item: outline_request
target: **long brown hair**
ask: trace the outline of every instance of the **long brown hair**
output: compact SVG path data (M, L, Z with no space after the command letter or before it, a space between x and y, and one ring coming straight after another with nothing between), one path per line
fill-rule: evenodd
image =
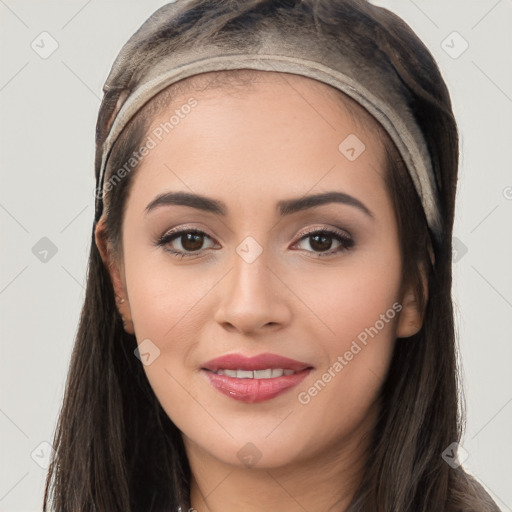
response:
M386 183L393 202L399 229L403 265L403 283L415 283L424 312L423 328L414 336L397 341L388 375L380 393L380 412L364 477L347 512L499 511L482 487L460 467L453 468L442 459L443 450L461 438L463 412L460 400L451 289L452 232L458 164L458 135L448 90L431 53L403 20L389 11L362 0L193 0L185 2L180 17L172 24L159 27L136 51L149 53L191 44L197 39L233 39L275 22L282 30L300 31L305 25L332 34L342 32L350 34L353 45L338 51L356 51L363 66L389 65L400 78L407 101L425 137L432 160L441 201L444 236L440 242L432 239L414 185L392 141L373 119L366 116L381 136L387 155ZM65 394L53 445L55 451L47 476L43 511L74 512L156 512L188 509L191 473L180 432L162 409L134 352L137 346L135 337L125 332L117 310L111 280L95 242L93 228L88 268L86 294L67 379ZM114 147L107 166L107 175L124 165L146 137L153 115L189 84L187 79L164 90L146 104L126 127ZM126 202L136 167L112 189L106 221L106 236L121 254L121 229ZM107 130L109 116L122 88L128 85L132 73L143 73L152 65L150 57L136 70L126 68L117 78L119 86L106 92L98 115L96 169L98 174L99 149ZM427 269L428 298L422 295L420 268ZM222 72L221 86L235 81L239 72ZM344 103L359 117L362 110L345 96ZM429 259L429 246L435 255L435 267Z

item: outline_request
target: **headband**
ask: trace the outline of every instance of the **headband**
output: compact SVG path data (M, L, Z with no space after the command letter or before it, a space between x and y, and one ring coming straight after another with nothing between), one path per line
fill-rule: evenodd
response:
M179 38L173 46L148 47L147 42L157 38L186 12L186 0L164 5L147 20L122 48L114 63L103 88L105 94L101 108L106 111L104 115L108 121L97 127L97 166L96 222L101 214L106 164L113 146L125 126L151 98L173 83L196 74L220 70L249 69L297 74L329 84L352 98L367 110L389 134L404 161L422 205L428 226L438 241L443 236L437 187L430 156L422 131L409 107L404 86L393 67L382 58L383 53L377 48L371 63L364 62L353 46L346 52L340 52L328 36L304 28L294 31L279 29L278 25L267 24L254 30L245 30L244 37L233 37L229 43L206 41L181 44ZM336 38L338 47L341 39L348 36L341 32Z

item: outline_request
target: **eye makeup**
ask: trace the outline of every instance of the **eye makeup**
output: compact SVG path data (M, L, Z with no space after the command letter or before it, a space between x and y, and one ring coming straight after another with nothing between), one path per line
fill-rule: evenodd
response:
M202 256L206 249L196 246L202 245L201 241L205 239L214 240L208 234L201 230L191 227L179 227L166 232L156 240L154 241L154 245L162 248L173 256L179 259ZM298 239L292 247L303 241L308 241L312 250L305 249L306 252L313 252L316 258L327 257L347 251L351 250L355 243L352 237L345 232L328 228L314 228L300 232ZM324 252L320 247L320 253L313 248L316 244L328 246ZM182 245L182 249L176 249L173 245L176 240ZM339 245L335 249L331 249L332 243L330 240L334 240Z

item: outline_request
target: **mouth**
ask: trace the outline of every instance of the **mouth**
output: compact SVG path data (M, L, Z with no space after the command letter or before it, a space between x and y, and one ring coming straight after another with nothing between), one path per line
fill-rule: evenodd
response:
M230 354L211 360L204 364L201 370L211 385L219 392L233 399L249 403L255 403L269 400L297 385L313 370L313 365L273 354L266 353L253 357L247 357L240 354Z
M291 369L273 368L269 368L267 369L250 371L252 370L243 370L239 369L235 370L227 369L220 369L214 372L215 374L220 375L225 375L229 377L240 379L266 379L279 377L291 375L296 373L298 373Z

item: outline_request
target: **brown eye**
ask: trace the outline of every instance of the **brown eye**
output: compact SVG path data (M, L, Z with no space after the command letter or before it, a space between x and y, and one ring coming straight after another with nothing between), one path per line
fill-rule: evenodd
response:
M207 234L199 230L193 229L187 229L185 230L177 231L166 234L157 242L157 245L163 246L165 250L176 256L181 258L196 255L193 253L201 253L206 239L211 239Z
M310 240L310 246L315 250L321 251L325 251L330 249L332 245L332 237L320 234L319 234L309 236Z
M180 241L183 248L187 251L196 251L200 249L203 243L203 236L199 234L188 232L180 235Z
M316 252L318 257L327 256L350 249L354 244L353 239L346 235L339 232L325 229L323 230L317 230L306 233L300 240L301 241L309 240L309 245L312 250L308 252ZM333 238L339 245L334 250L330 250L333 244Z

